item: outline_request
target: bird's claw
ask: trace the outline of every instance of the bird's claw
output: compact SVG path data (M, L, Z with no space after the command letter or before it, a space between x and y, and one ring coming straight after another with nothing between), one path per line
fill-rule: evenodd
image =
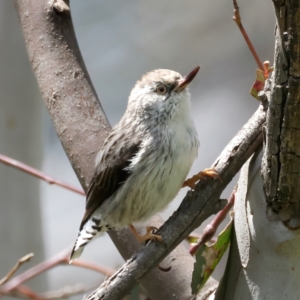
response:
M160 242L164 244L166 244L161 236L161 235L154 234L153 231L157 231L158 230L156 227L152 226L147 226L146 229L146 234L142 236L140 235L132 225L130 225L130 227L132 231L137 239L141 244L150 240L152 241L156 241Z
M202 171L188 179L184 182L182 187L189 187L193 189L195 189L196 183L200 180L206 179L208 177L213 178L217 178L222 181L222 180L219 174L215 169L209 168Z

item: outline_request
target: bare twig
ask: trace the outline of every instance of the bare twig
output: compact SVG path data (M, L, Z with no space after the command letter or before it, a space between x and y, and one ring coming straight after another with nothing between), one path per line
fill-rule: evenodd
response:
M4 285L0 291L0 293L9 294L14 290L19 288L22 284L36 276L37 276L46 271L56 266L64 264L69 265L69 260L70 250L69 248L62 251L51 258L46 260L24 272L14 278L9 282ZM96 271L107 276L113 273L115 271L105 267L101 266L85 261L81 260L77 260L76 263L74 261L73 265L86 268L91 270Z
M11 295L17 297L26 299L43 300L45 299L42 295L38 294L34 291L26 286L22 285L21 285L16 288L16 289L11 292L7 293L7 295Z
M45 181L50 184L54 184L72 191L82 195L85 195L84 191L69 184L54 178L32 167L21 162L1 154L0 155L0 162L1 162L9 166L13 167Z
M82 259L80 259L72 262L72 266L76 266L86 268L92 270L93 270L107 276L110 276L116 271L114 270L104 266L98 265L94 263L89 262ZM68 256L68 264L69 262L69 254Z
M5 277L0 280L0 286L6 283L14 274L23 264L30 261L30 259L35 255L32 253L30 253L19 259L15 266L11 269Z
M17 276L3 286L2 289L3 292L6 293L10 292L30 279L60 264L67 263L68 256L70 252L69 248L57 254L51 258L46 260L35 266Z
M227 146L223 151L212 167L220 174L222 181L210 179L201 181L197 184L195 191L189 191L183 201L180 207L166 223L156 232L161 235L167 246L161 243L156 244L152 242L137 252L111 277L89 296L85 299L91 300L106 299L120 299L131 291L133 287L169 253L191 232L197 227L209 216L222 209L222 204L219 200L220 195L223 190L242 166L252 154L262 143L262 135L261 128L265 120L265 113L261 104L259 109L242 129Z
M195 255L198 250L203 244L208 242L214 235L220 224L225 218L234 204L235 198L236 189L234 189L230 196L226 205L221 211L217 213L213 220L209 223L203 231L203 234L199 239L196 244L191 247L190 249L190 253L191 255Z
M236 0L233 0L234 12L233 20L235 21L241 32L252 54L260 70L265 70L264 66L259 58L253 45L249 37L242 24L241 19L239 12L239 7Z
M4 292L1 288L0 291L0 298L4 295L16 297L16 298L27 299L43 300L45 299L42 295L37 293L28 287L23 285L21 285L17 287L13 290L8 292Z

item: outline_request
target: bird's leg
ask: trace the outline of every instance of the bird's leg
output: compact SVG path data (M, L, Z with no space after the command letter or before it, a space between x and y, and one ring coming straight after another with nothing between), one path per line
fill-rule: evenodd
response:
M135 236L140 243L141 243L145 242L149 240L163 242L163 240L161 236L152 233L153 230L157 230L157 228L152 226L147 226L146 228L147 232L146 234L142 236L136 231L135 227L131 224L130 223L129 227L132 231Z
M196 183L197 182L200 180L204 179L208 177L215 178L217 178L221 180L221 178L218 172L215 170L211 168L207 169L203 170L205 171L201 171L197 174L188 179L184 182L182 187L187 187L187 186L193 189L195 189Z

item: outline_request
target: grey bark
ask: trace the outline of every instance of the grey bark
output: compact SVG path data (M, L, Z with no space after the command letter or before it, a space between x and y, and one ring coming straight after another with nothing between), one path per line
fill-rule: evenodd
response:
M41 168L43 147L42 142L42 106L40 102L40 95L34 77L31 73L30 65L22 39L22 35L13 2L9 1L0 1L0 125L0 152L13 158L20 160L37 168ZM0 246L0 278L4 277L20 258L28 253L35 252L35 257L26 266L30 267L44 259L44 250L40 202L40 190L38 181L27 175L0 163L0 166ZM30 287L38 291L44 291L47 287L46 278L42 276L29 283Z

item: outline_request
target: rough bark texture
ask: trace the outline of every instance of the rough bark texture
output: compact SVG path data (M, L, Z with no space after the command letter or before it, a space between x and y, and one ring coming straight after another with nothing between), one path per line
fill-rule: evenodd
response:
M99 150L106 135L111 128L101 106L91 82L78 47L68 7L60 0L51 1L45 0L20 0L16 1L18 13L23 30L29 58L45 103L53 122L58 135L66 153L84 189L86 190L94 172L94 157ZM173 262L171 271L167 274L155 269L141 282L152 300L161 299L163 294L164 299L174 299L174 294L180 299L187 299L191 297L190 283L193 266L193 259L183 246L179 246L172 254ZM123 230L122 233L111 232L110 236L125 259L129 258L138 247L136 240L128 230ZM162 219L157 215L154 221L149 221L159 227L162 223Z
M300 291L299 284L299 251L300 247L299 230L289 230L299 228L298 208L299 204L299 157L300 141L297 135L300 127L299 117L299 87L300 49L299 45L300 5L299 1L292 0L288 1L274 0L277 22L275 42L275 68L272 78L269 108L267 114L267 123L265 129L265 146L263 151L258 151L244 166L241 173L235 207L235 234L233 238L225 274L219 286L215 299L229 300L298 299Z
M219 196L223 190L247 160L262 143L262 133L261 128L265 120L265 113L261 105L258 110L243 128L226 147L213 165L220 175L223 180L216 180L200 181L197 185L195 191L189 191L178 209L166 222L159 230L158 232L163 238L166 244L158 243L159 244L151 243L135 253L118 271L99 287L96 291L86 298L90 300L108 299L120 299L131 291L133 287L167 255L191 232L196 228L210 215L216 213L221 207Z
M271 89L271 94L269 110L267 116L266 139L266 147L263 160L263 169L264 187L267 197L269 209L269 219L281 219L288 227L295 229L300 227L299 208L300 179L299 175L300 171L300 111L299 107L300 99L300 42L300 3L296 0L292 1L274 0L274 3L277 20L275 54L275 67Z

